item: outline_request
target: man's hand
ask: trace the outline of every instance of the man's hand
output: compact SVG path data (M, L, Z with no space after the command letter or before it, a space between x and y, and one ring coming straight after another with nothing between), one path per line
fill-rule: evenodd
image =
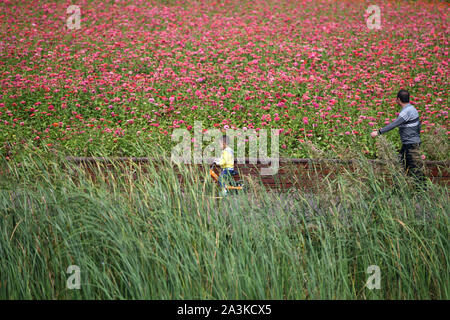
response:
M371 132L371 137L374 138L378 136L379 134L378 135L378 130Z

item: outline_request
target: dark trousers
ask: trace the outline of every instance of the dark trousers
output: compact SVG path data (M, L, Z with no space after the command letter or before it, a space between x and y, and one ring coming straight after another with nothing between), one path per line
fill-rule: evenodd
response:
M421 183L425 182L425 176L423 172L422 166L422 162L420 158L420 144L403 144L401 149L399 153L399 158L407 174L415 178L416 182Z
M219 184L222 188L225 187L225 184L226 182L231 183L229 182L233 179L232 176L237 174L237 173L234 169L226 168L221 171L219 178Z

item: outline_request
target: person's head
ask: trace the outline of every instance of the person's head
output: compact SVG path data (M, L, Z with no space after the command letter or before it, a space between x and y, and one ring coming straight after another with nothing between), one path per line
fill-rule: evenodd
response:
M410 101L410 95L408 91L403 89L402 89L398 92L397 96L396 101L398 104L403 106L404 105L409 103Z
M225 135L223 135L222 138L222 146L224 150L229 144L229 137Z

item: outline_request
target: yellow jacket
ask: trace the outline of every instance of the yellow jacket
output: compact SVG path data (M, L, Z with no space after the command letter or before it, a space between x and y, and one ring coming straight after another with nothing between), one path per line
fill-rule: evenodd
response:
M233 150L229 147L226 147L222 152L221 157L217 164L223 169L225 169L229 168L233 169L234 165L234 154Z

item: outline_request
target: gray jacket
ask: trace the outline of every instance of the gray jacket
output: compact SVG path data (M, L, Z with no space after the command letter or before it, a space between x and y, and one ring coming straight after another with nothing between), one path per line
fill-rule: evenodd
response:
M420 137L421 124L418 112L414 106L410 104L406 104L402 109L397 119L383 128L379 130L379 134L385 133L399 126L399 131L402 144L413 144L421 142Z

